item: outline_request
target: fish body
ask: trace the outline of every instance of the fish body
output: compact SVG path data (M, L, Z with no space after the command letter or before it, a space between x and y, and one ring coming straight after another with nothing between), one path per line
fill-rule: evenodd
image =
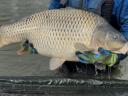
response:
M117 31L113 28L101 17L93 13L76 9L57 9L55 10L47 10L33 14L33 15L26 17L12 24L4 25L0 27L0 47L13 43L20 42L22 42L26 40L30 40L28 41L33 44L34 48L38 51L39 54L47 56L52 58L50 62L50 69L53 70L59 67L63 64L64 61L78 61L78 60L75 54L76 51L86 51L95 50L99 48L99 47L106 48L106 49L121 53L126 53L127 49L125 46L124 50L120 51L126 43L126 41L118 31Z

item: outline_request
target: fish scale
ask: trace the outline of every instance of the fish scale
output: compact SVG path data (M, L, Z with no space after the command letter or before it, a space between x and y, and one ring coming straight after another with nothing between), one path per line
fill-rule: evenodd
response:
M31 42L37 50L39 54L47 56L52 58L50 62L50 70L54 70L62 65L64 61L68 60L71 61L76 61L78 60L75 54L76 50L83 51L87 51L94 50L99 47L104 47L108 49L112 48L115 49L115 47L113 46L109 46L109 44L114 45L115 41L117 44L116 48L120 49L124 44L123 40L126 41L123 39L116 40L114 41L112 37L113 42L109 42L109 36L111 40L112 35L114 34L108 31L113 31L115 35L116 34L120 35L120 33L111 28L109 24L101 17L93 13L76 9L65 9L57 10L59 9L56 10L47 10L33 14L33 15L26 17L12 24L4 25L0 27L0 35L1 39L0 46L1 47L5 45L18 42L22 42L26 40L29 40L30 44ZM107 35L101 34L105 32L111 34L106 36ZM100 37L99 34L104 35ZM117 40L119 43L116 42ZM106 29L104 28L107 27Z

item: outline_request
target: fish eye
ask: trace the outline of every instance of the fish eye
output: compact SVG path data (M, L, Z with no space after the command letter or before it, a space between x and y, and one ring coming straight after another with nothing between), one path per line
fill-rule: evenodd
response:
M114 35L113 38L113 39L117 40L118 39L118 35Z

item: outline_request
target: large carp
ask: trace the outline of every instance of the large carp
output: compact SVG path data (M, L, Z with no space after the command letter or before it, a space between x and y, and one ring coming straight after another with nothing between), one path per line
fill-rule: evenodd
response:
M77 61L77 58L75 54L76 51L85 51L96 50L100 47L119 53L126 53L128 50L128 45L126 41L122 35L116 30L109 25L103 18L93 13L76 9L60 9L62 10L56 9L58 10L47 10L37 13L34 14L12 24L4 25L0 27L0 47L13 43L20 42L27 40L32 43L37 50L39 54L51 57L50 65L50 69L52 70L56 69L62 65L66 60L69 61Z

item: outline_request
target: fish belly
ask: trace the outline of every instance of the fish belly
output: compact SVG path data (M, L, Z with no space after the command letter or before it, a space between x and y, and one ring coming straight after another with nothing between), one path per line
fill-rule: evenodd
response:
M83 41L83 38L77 37L73 36L75 37L68 35L70 36L66 36L62 35L64 36L61 35L64 34L62 31L60 35L60 32L59 35L55 35L59 32L56 33L57 32L51 32L51 34L46 34L44 37L44 34L40 34L36 35L38 34L32 35L31 33L31 38L29 38L29 40L34 46L37 50L39 54L44 55L50 57L64 58L65 59L70 61L71 60L75 60L76 62L76 58L75 53L77 49L75 48L75 44L79 43L83 43L84 39Z

